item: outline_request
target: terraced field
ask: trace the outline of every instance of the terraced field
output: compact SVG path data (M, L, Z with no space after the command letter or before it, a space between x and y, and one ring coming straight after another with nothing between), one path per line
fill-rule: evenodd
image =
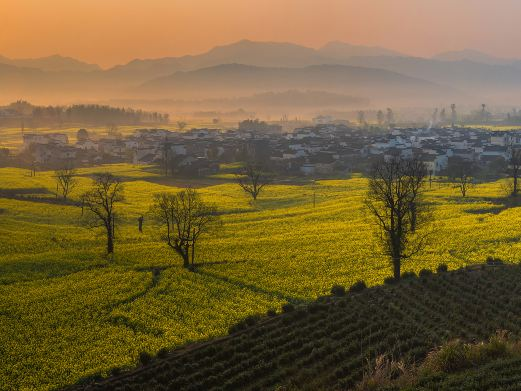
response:
M455 338L471 341L486 339L497 330L509 330L518 336L521 331L521 266L485 266L477 270L463 270L407 279L396 285L376 287L342 297L324 297L309 305L297 307L286 313L246 323L245 328L217 341L193 346L160 356L140 368L95 384L76 388L84 390L230 390L242 389L255 390L277 388L306 390L329 389L349 389L359 382L368 363L382 353L411 363L422 361L429 351L443 342ZM432 378L415 388L428 390L453 389L484 390L519 385L518 359L508 365L495 363L490 366L491 376L482 371L472 373L473 379L443 376ZM454 388L454 384L464 384L463 388ZM476 384L488 386L480 389Z
M106 375L113 369L138 365L140 353L156 355L160 349L180 347L187 343L225 335L231 326L253 314L264 314L270 308L278 310L286 303L308 303L329 292L333 284L348 286L361 279L371 286L381 284L391 273L387 259L378 253L362 202L366 187L365 179L356 177L346 180L320 181L316 189L316 207L313 207L313 188L309 185L271 185L254 206L235 184L227 183L199 188L203 198L216 204L222 216L223 228L213 236L202 239L197 253L200 263L195 273L183 269L180 261L161 240L147 212L155 191L177 190L147 167L116 165L81 170L80 187L72 194L73 201L87 187L90 173L106 169L125 178L125 202L119 206L115 258L109 261L104 255L104 237L102 232L88 229L82 224L80 207L57 203L52 193L56 187L51 172L43 172L34 177L20 169L0 169L0 248L0 347L3 360L0 370L0 390L41 390L54 389L75 383L85 376ZM502 183L497 182L476 186L465 200L448 184L434 185L426 195L433 208L437 227L431 243L424 253L405 263L404 270L417 272L424 268L434 269L442 261L451 269L484 261L488 255L514 264L520 261L521 208L507 208L498 197L502 192ZM144 234L138 233L137 218L145 212Z

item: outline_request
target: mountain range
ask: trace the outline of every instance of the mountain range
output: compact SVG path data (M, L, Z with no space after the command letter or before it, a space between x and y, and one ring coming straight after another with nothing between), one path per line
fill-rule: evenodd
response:
M360 102L369 100L374 104L399 102L403 105L442 103L450 101L499 103L506 104L521 97L521 61L514 59L502 59L471 50L442 53L431 58L421 58L378 47L358 46L340 42L330 42L318 50L290 43L241 41L217 47L198 55L152 59L139 59L107 69L67 57L55 56L33 59L10 59L0 56L0 100L25 99L39 101L62 102L111 99L216 99L292 90L312 90L358 97Z

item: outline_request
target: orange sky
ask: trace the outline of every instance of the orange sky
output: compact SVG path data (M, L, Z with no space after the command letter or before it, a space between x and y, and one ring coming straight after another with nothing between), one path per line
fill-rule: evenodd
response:
M417 55L430 55L440 51L467 48L479 49L492 54L521 57L519 18L521 14L521 0L0 0L0 54L10 57L35 57L58 53L107 66L126 62L134 58L149 58L199 53L217 45L233 42L244 38L254 40L288 41L317 47L332 39L358 44L378 45Z

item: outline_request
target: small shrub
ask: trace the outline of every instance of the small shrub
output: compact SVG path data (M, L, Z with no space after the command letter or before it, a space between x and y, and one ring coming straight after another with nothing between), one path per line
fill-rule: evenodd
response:
M439 273L443 273L448 271L448 266L445 264L440 264L437 268L437 272Z
M147 352L141 352L139 356L139 361L144 365L148 365L151 361L152 360L152 356Z
M442 372L449 373L461 370L467 368L470 364L467 358L466 345L460 340L454 340L431 352L428 356L424 364L424 368L437 373Z
M412 370L402 361L395 361L384 355L381 355L375 358L374 366L370 366L367 371L365 371L362 381L355 386L354 390L359 391L371 391L385 389L395 389L392 382L399 377L410 377Z
M349 292L352 293L360 292L366 289L367 287L364 281L362 280L360 280L358 281L350 287Z
M404 279L413 279L417 277L415 273L411 271L412 272L406 272L402 274L401 278Z
M428 269L422 269L419 273L419 277L424 278L428 277L433 275L433 274L432 270Z
M168 349L166 348L162 348L158 351L157 356L160 358L164 358L166 357L168 353Z
M295 310L295 306L293 304L289 303L282 305L282 311L285 313L289 313L294 311Z
M267 312L267 316L272 317L276 316L277 314L276 310L274 309L268 309Z
M496 258L489 256L486 260L487 265L503 265L504 263L501 259L497 258Z
M260 315L250 315L244 319L244 323L248 326L252 326L256 324L260 319L261 318Z
M334 285L331 289L331 294L334 296L339 297L344 296L346 292L344 287L340 285Z

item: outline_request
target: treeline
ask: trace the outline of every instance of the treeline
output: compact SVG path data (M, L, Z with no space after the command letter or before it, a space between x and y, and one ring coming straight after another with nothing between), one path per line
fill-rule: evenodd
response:
M8 106L12 114L13 110L18 113L20 118L28 120L33 126L50 125L56 125L68 123L78 123L92 125L100 125L104 126L108 124L125 125L137 125L147 123L164 124L169 122L169 115L165 113L153 112L131 109L133 108L119 108L106 105L88 104L83 104L67 106L34 106L26 102L17 102Z
M108 123L125 124L158 123L168 123L169 119L169 115L156 112L150 112L139 110L120 108L98 105L75 105L66 107L59 106L35 107L32 114L33 120L38 121L47 121L77 123L82 123L94 125L104 125Z

